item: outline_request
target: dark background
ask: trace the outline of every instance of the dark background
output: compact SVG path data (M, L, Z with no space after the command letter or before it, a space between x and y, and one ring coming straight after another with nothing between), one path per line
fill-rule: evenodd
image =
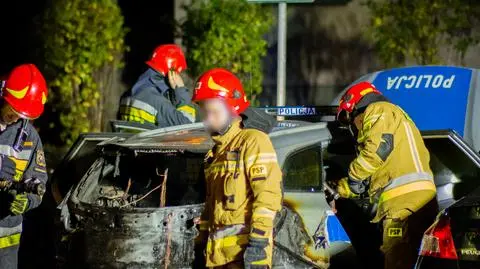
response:
M173 0L144 0L140 1L126 0L118 0L125 20L125 26L131 30L126 37L126 44L130 49L125 55L125 66L123 76L123 81L127 86L133 84L136 79L145 68L144 61L149 58L154 48L160 44L173 42L174 36L173 10L174 10ZM42 15L50 0L25 0L23 1L2 1L0 5L0 27L1 31L0 44L0 75L6 75L16 65L28 62L36 64L42 70L43 51L41 32ZM50 197L44 197L44 202L41 207L26 214L22 239L19 264L20 268L55 268L55 251L53 243L55 234L53 229L55 205Z
M118 0L125 20L125 25L130 31L126 37L126 44L130 49L125 55L126 67L125 65L123 80L128 85L132 84L145 68L144 61L148 59L151 53L156 46L163 43L172 43L174 38L174 28L173 17L174 5L173 0L144 0L140 1L126 0ZM0 27L1 31L0 44L0 75L6 75L14 66L22 63L31 62L37 64L42 69L41 63L43 55L41 33L41 17L50 0L24 0L22 1L2 1L0 5Z

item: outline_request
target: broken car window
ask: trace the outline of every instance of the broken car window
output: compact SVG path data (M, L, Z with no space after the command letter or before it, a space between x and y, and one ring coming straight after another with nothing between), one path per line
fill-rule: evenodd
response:
M199 182L200 175L204 154L178 151L165 151L152 153L124 153L118 157L114 155L106 156L103 166L103 174L98 181L90 180L91 184L96 184L96 191L87 199L98 205L109 207L136 208L175 206L202 203L204 198L203 189L203 182Z

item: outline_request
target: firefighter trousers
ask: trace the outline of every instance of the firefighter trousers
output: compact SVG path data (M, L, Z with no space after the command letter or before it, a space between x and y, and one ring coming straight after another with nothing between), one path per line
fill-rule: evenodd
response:
M434 221L438 210L438 206L436 198L434 198L418 211L413 213L403 220L385 218L382 222L383 244L382 242L381 250L384 255L384 269L406 269L413 268L417 259L419 250L424 233Z
M16 246L12 246L5 248L1 248L0 251L0 268L3 269L17 269L18 261L18 255L19 245L14 245Z

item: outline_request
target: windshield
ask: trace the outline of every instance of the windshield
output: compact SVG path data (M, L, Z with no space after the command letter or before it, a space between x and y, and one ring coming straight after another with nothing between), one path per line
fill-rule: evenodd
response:
M83 200L101 206L126 208L139 207L146 208L184 205L202 203L204 199L204 186L201 176L204 154L169 150L162 150L157 152L127 154L118 156L114 155L107 155L103 157L98 165L97 172L89 176Z

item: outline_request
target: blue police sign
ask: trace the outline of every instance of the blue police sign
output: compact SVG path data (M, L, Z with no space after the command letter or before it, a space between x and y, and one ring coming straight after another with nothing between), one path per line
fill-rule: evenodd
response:
M472 70L467 68L435 66L420 66L418 67L410 67L387 70L379 72L373 79L373 84L388 98L394 103L403 108L410 116L421 130L453 129L463 136L465 123Z

